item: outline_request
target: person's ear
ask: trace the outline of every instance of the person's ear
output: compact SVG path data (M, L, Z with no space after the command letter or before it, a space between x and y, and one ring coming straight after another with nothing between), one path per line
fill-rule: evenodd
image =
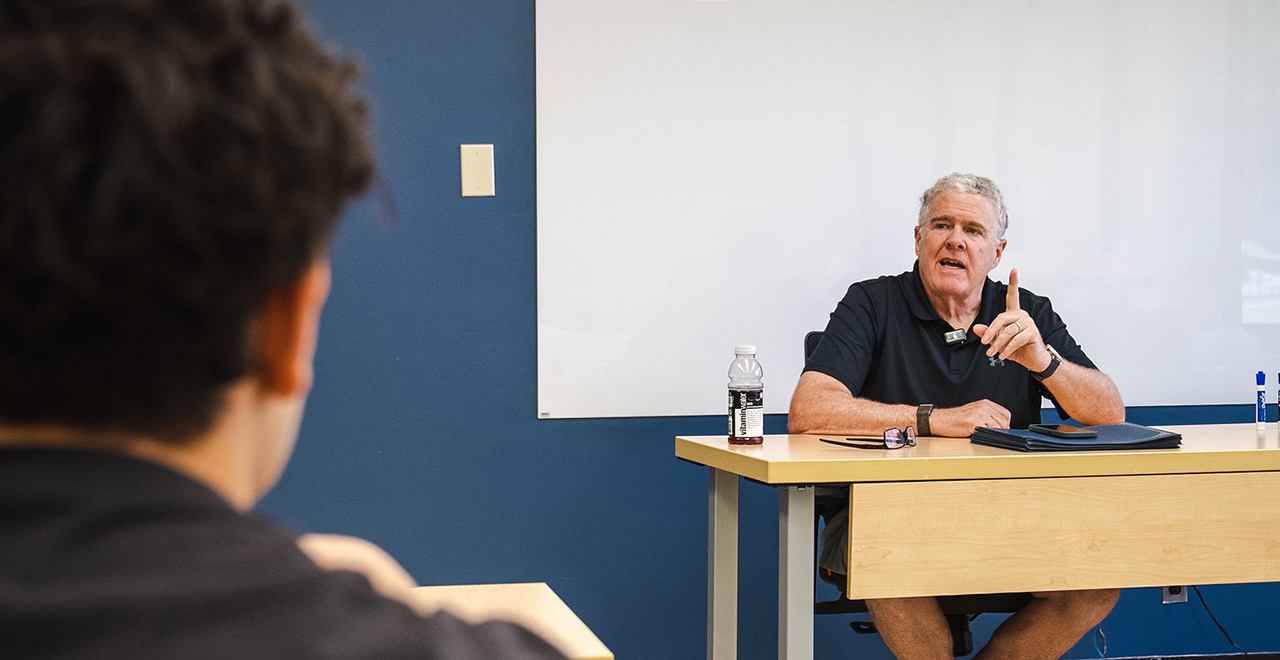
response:
M279 287L269 295L261 317L260 376L263 388L271 394L288 397L308 394L313 380L313 360L317 342L320 317L331 284L331 269L327 257L318 257L297 279Z

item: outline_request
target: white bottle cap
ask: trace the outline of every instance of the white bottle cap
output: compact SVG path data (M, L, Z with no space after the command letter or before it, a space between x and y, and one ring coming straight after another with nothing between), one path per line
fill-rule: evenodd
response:
M755 345L736 345L734 351L736 355L752 355L756 354L757 350Z

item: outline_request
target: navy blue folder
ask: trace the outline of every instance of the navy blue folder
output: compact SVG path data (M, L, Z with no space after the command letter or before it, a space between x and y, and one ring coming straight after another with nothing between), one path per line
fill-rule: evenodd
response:
M977 428L971 437L971 443L1028 452L1039 451L1129 450L1134 449L1167 449L1180 447L1182 438L1180 434L1130 423L1120 423L1085 427L1097 431L1097 438L1060 438L1023 429L999 429Z

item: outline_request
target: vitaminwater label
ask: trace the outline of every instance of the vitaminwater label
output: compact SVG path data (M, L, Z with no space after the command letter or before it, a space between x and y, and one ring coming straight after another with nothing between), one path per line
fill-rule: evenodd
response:
M752 438L763 436L763 390L729 390L729 437Z

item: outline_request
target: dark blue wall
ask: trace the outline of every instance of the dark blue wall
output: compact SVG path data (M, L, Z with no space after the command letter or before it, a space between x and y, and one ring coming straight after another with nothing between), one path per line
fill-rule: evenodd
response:
M530 0L313 0L305 3L322 35L364 61L385 191L353 206L334 246L334 287L323 321L315 387L293 462L262 509L303 530L341 532L366 537L386 548L423 584L546 581L620 658L700 658L705 652L707 470L674 459L674 435L723 433L722 417L537 421L536 368L534 3ZM741 658L776 657L776 493L746 482L742 489ZM1161 607L1157 590L1128 591L1105 626L1110 655L1219 652L1228 649L1198 604ZM1280 649L1274 622L1280 589L1267 585L1204 589L1217 615L1247 650ZM459 193L458 144L473 142L495 144L497 197L463 199ZM890 658L877 638L856 638L841 619L827 617L817 625L819 657ZM1195 421L1222 412L1147 409L1139 422ZM1097 657L1088 639L1070 657ZM974 627L982 637L999 619L988 616ZM769 418L767 432L784 432L785 419ZM719 387L721 374L706 374L708 386Z

